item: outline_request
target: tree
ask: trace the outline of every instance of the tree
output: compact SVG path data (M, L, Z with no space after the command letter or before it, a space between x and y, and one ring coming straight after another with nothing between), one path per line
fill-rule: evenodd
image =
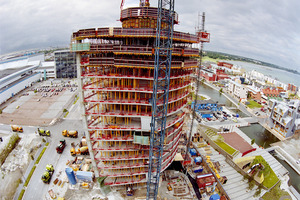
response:
M251 145L253 145L255 143L255 139L253 138L251 141Z
M222 93L223 92L223 88L220 88L219 93Z

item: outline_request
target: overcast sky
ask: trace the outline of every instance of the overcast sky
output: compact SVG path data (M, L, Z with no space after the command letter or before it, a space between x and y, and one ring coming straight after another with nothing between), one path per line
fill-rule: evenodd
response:
M211 43L204 45L205 49L244 56L257 59L300 71L300 0L175 0L175 9L179 16L180 25L175 25L175 30L194 33L198 18L198 13L206 12L206 22L205 27L207 31L211 33ZM26 49L66 45L70 42L71 34L79 29L103 27L120 27L119 17L121 0L0 0L0 54ZM140 0L125 0L125 7L138 6ZM150 0L150 5L157 6L157 0Z

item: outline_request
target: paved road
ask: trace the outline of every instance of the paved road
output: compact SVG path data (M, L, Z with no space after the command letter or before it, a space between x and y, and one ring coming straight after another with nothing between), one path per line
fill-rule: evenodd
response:
M19 136L22 137L23 137L29 134L35 133L36 130L37 132L37 127L31 126L22 126L23 128L23 133L19 133ZM4 134L4 135L13 133L12 128L11 130L11 125L1 124L0 125L0 134Z
M51 184L59 171L64 171L65 167L65 163L72 158L69 152L71 147L71 142L78 142L83 134L83 129L81 120L61 120L54 125L47 128L51 131L51 138L44 137L49 143L49 145L36 169L26 190L24 195L23 200L39 200L44 198L46 194L49 189L50 185L43 183L41 179L41 176L44 171L47 164L53 164L55 171L53 176L51 180ZM79 134L78 139L70 138L64 138L61 134L63 129L74 130L78 130ZM62 154L58 154L55 149L58 144L60 139L66 139L67 146ZM34 129L36 130L36 126ZM32 169L27 169L30 170Z

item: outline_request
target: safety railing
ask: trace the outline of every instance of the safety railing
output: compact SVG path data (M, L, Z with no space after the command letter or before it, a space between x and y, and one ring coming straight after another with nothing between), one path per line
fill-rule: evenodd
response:
M103 70L104 66L82 66L82 76L90 77L91 76L102 78L135 78L153 80L153 74L151 69L150 74L149 76L149 73L135 73L134 70L138 70L139 69L135 69L129 68L125 70L124 68L120 68L112 67L112 71L107 70ZM189 68L185 68L187 69L174 69L172 70L170 75L170 79L180 78L183 77L188 76L194 73L194 70ZM115 70L118 72L113 72Z
M122 21L128 18L139 18L143 17L146 18L154 18L156 19L158 15L158 8L152 7L132 7L134 8L129 8L121 10L120 19L120 21ZM178 24L178 15L175 11L174 16L174 23L177 24ZM162 16L167 16L167 13L170 12L166 9L162 9ZM163 20L165 20L164 17Z
M120 38L125 37L156 37L156 30L152 28L125 28L115 27L111 27L109 28L87 29L83 29L73 33L73 38L79 40L86 38L108 37ZM179 41L191 43L197 43L199 42L199 38L197 35L175 31L173 33L173 41ZM162 33L162 37L166 36L168 34L167 33L163 31Z
M146 178L146 174L142 174L144 175L138 175L138 177L116 177L118 178L113 177L109 177L106 179L105 180L104 184L106 185L115 186L120 185L124 185L142 183L147 181Z
M153 91L153 87L149 87L143 86L145 87L139 87L133 88L133 85L124 86L120 87L109 87L108 85L100 86L97 87L97 83L85 83L82 88L84 90L92 90L109 91L120 91L141 92L151 92ZM170 86L169 91L175 91L176 89L180 89L190 84L190 81L185 81L181 83L174 83L174 84Z
M108 161L125 160L131 160L144 159L148 159L149 157L149 153L147 152L142 155L136 155L132 154L130 155L126 152L124 152L124 155L120 154L110 155L112 154L104 154L104 153L101 155L102 152L100 151L94 151L95 153L94 159L100 161Z

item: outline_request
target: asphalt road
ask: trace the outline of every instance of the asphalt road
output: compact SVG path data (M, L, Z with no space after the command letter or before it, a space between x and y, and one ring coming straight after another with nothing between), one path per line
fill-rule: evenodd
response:
M61 120L52 126L47 127L51 132L51 137L44 137L49 144L49 145L42 158L36 168L28 185L23 197L23 200L37 200L44 199L49 189L50 185L42 182L41 177L44 171L47 164L52 164L55 170L51 180L51 184L55 179L56 176L61 170L64 174L65 165L67 161L73 158L70 154L71 142L77 143L83 135L83 128L81 120ZM79 134L78 138L67 138L62 136L61 133L63 129L72 130L78 130ZM62 154L58 154L56 151L56 147L61 139L66 139L66 146ZM24 135L26 132L27 127L24 127ZM34 132L38 127L33 127Z

